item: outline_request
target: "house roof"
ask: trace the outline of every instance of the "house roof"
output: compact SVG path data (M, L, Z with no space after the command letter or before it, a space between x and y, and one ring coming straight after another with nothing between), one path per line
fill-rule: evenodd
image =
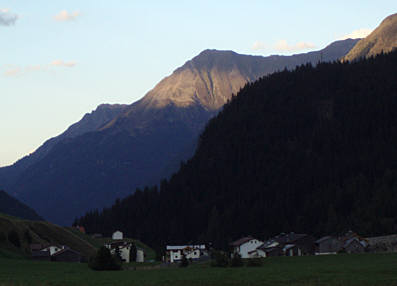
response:
M346 240L344 244L344 247L347 247L348 246L355 241L359 243L360 245L364 247L364 248L368 246L368 243L364 240L362 240L358 239L360 238L354 237L353 238Z
M166 248L166 250L182 250L187 248L198 249L204 250L206 248L205 245L181 245L177 246L167 245Z
M249 241L255 239L251 236L247 236L249 237L244 237L239 239L235 241L230 243L231 246L239 246Z
M283 249L283 251L286 251L290 249L295 247L295 244L286 244Z
M275 247L277 247L281 244L277 241L272 239L270 240L269 240L265 242L257 248L263 249Z
M69 248L64 248L66 249L63 249L53 254L52 256L57 256L63 253L68 252L72 252L76 254L81 255L80 253Z
M299 240L307 236L307 234L297 234L292 232L287 234L283 233L280 234L270 239L265 242L260 246L257 248L264 250L274 247L280 247L284 245L290 244L294 244Z
M315 241L316 244L321 243L328 240L334 238L330 236L325 236Z

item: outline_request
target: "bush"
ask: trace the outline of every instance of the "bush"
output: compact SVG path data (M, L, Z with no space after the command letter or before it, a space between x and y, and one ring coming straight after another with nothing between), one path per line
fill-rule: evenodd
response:
M182 259L180 263L179 262L179 267L187 267L189 264L189 262L185 255L182 255Z
M244 265L243 261L241 257L238 253L235 253L233 256L232 260L231 258L231 266L234 267L240 267Z
M213 253L213 258L211 262L211 266L214 267L227 267L229 263L229 259L226 253L219 251L217 251Z
M8 241L14 245L14 246L19 248L21 246L20 239L18 233L14 230L13 230L8 233Z
M89 263L89 267L94 270L102 271L103 270L120 270L121 268L121 263L119 263L115 257L111 255L110 250L103 246L97 251L97 252L96 256L91 259Z
M258 267L262 266L263 262L262 258L250 258L252 259L248 259L247 266L252 267Z

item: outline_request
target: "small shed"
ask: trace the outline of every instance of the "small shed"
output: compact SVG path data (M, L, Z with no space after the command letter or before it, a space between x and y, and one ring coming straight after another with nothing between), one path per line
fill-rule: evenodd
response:
M123 238L123 233L120 231L119 230L115 231L112 235L112 239L115 240L122 240Z

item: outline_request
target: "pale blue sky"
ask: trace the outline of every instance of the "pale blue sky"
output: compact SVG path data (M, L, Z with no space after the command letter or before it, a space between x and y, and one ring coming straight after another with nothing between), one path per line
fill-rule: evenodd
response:
M264 55L296 53L319 49L334 41L359 29L373 29L387 16L397 12L397 1L330 1L328 5L321 1L232 1L135 1L115 0L111 1L89 0L0 0L0 135L0 166L7 165L36 149L46 140L61 133L70 125L102 103L131 103L140 98L159 81L185 62L207 48L233 50L239 53Z

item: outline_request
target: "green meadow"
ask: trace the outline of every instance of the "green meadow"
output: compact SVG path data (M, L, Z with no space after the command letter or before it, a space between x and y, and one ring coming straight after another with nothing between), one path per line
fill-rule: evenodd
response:
M264 259L262 267L219 268L211 267L207 264L193 264L186 268L171 267L148 269L138 267L134 270L112 271L97 272L89 269L86 264L46 262L37 262L21 259L0 258L0 286L7 286L16 285L20 286L29 285L122 285L237 285L382 285L397 285L397 254L363 254L357 255L308 256L304 257L277 257Z

